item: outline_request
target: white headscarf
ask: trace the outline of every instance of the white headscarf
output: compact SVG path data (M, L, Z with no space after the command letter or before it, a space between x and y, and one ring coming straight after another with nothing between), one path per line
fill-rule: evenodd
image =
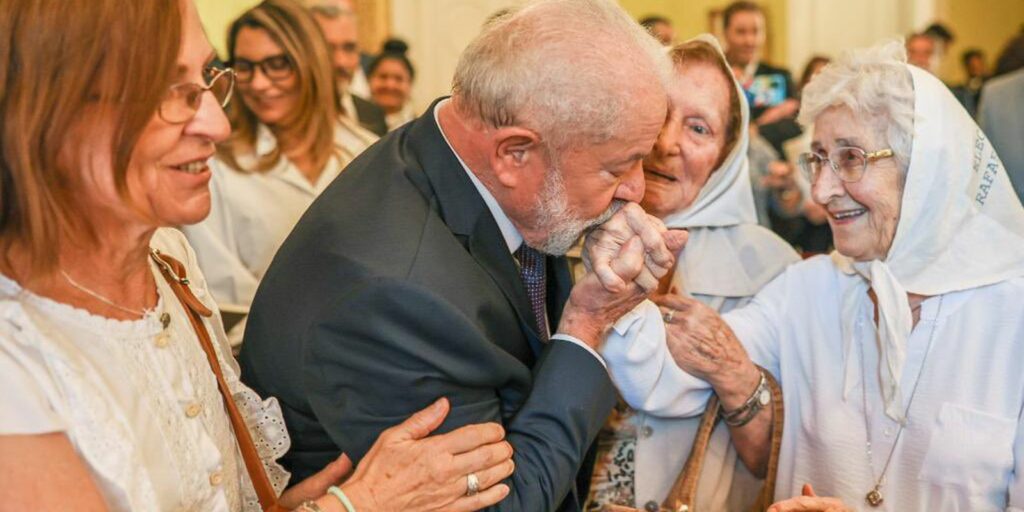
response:
M885 261L855 262L834 252L833 259L843 271L861 275L865 280L844 293L842 305L843 338L845 358L844 398L854 385L857 363L852 353L855 317L864 309L869 284L877 296L881 382L886 414L897 421L904 422L903 398L899 385L906 357L906 344L912 328L912 316L907 293L931 296L988 285L1024 275L1024 210L997 155L986 137L945 85L932 75L907 64L914 86L914 124L912 148L897 230Z
M796 253L774 234L757 225L756 210L750 180L747 154L749 142L749 108L744 91L734 77L730 76L741 104L741 122L735 128L738 132L737 142L723 162L711 175L692 204L684 210L669 215L663 220L668 228L689 228L690 234L685 249L678 258L673 284L689 293L730 297L752 296L787 265L799 259ZM723 62L727 62L718 41L708 33L689 40L708 43L715 48Z

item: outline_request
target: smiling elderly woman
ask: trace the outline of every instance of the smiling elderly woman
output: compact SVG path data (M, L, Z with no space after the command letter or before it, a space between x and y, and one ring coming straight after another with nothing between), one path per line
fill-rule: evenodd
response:
M635 407L661 416L684 417L700 413L713 389L726 411L745 410L753 419L732 436L743 460L763 460L768 454L772 410L754 401L764 383L757 363L779 379L786 401L776 498L773 510L967 510L1020 510L1024 505L1024 300L1024 211L987 139L943 84L929 74L906 65L901 45L894 43L849 54L827 68L807 87L801 117L814 126L813 151L802 161L812 183L814 200L827 209L838 252L794 264L769 284L746 306L721 316L697 301L670 296L661 311L649 302L615 328L604 354L626 400ZM661 318L672 311L668 325Z
M646 189L641 205L647 212L661 219L669 229L688 229L689 237L685 250L677 257L675 269L663 282L655 303L666 293L692 297L722 314L747 303L761 288L799 258L795 251L774 233L758 225L747 159L749 109L742 89L734 77L716 40L708 34L673 47L669 54L674 62L675 81L670 91L670 110L652 152L644 161ZM692 447L702 418L662 418L619 406L599 439L600 455L592 485L591 507L614 504L635 507L653 507L665 500ZM715 430L704 462L695 505L700 510L745 510L757 497L758 483L737 459L726 427Z

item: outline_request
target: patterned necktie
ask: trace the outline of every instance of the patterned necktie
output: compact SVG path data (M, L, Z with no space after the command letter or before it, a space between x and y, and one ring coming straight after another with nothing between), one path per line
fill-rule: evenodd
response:
M514 255L519 264L520 276L523 282L537 322L537 331L542 342L546 343L549 339L546 317L546 260L545 255L523 243Z

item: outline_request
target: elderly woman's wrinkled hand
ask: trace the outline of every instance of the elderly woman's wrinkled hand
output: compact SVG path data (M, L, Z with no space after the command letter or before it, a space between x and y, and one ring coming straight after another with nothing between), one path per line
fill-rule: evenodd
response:
M652 298L662 311L665 322L666 336L668 347L677 365L686 372L712 384L721 397L723 390L739 387L738 393L745 398L756 385L759 375L744 348L729 327L713 309L696 300L674 294L665 294ZM753 379L754 385L747 385Z
M675 264L675 255L685 244L687 233L682 230L668 230L659 218L647 214L637 203L627 203L607 221L588 234L584 242L583 255L584 264L588 271L594 272L604 286L611 292L622 292L628 284L611 267L611 263L625 243L635 236L641 239L645 253L644 258L644 268L634 280L644 291L650 292L656 289L659 281Z
M504 429L496 423L468 425L446 434L425 437L442 423L449 410L447 399L441 399L404 422L383 432L359 464L354 474L342 487L359 510L386 511L432 511L439 510L465 512L481 509L501 501L510 491L508 485L499 483L514 472L513 448L504 439ZM478 493L467 493L470 474L478 481Z

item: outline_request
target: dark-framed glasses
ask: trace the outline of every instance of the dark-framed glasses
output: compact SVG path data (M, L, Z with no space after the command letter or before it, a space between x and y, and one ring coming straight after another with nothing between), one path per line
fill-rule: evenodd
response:
M802 153L799 158L799 165L801 170L810 183L814 183L818 178L821 171L825 164L830 168L841 181L849 183L858 181L862 179L869 163L880 159L894 157L894 152L888 148L872 152L867 152L863 149L856 147L837 147L827 155L820 152Z
M172 124L179 124L188 122L195 116L201 106L203 94L208 91L213 94L221 108L226 107L230 100L234 88L235 78L233 70L229 68L220 68L210 67L203 71L205 85L192 82L177 84L170 87L160 105L159 112L160 117L165 121Z
M275 82L283 80L292 76L294 72L294 66L291 59L286 54L280 54L265 58L259 61L252 61L242 58L235 58L232 63L232 67L235 71L237 79L240 84L246 84L251 83L255 76L256 69L258 69L269 79Z

